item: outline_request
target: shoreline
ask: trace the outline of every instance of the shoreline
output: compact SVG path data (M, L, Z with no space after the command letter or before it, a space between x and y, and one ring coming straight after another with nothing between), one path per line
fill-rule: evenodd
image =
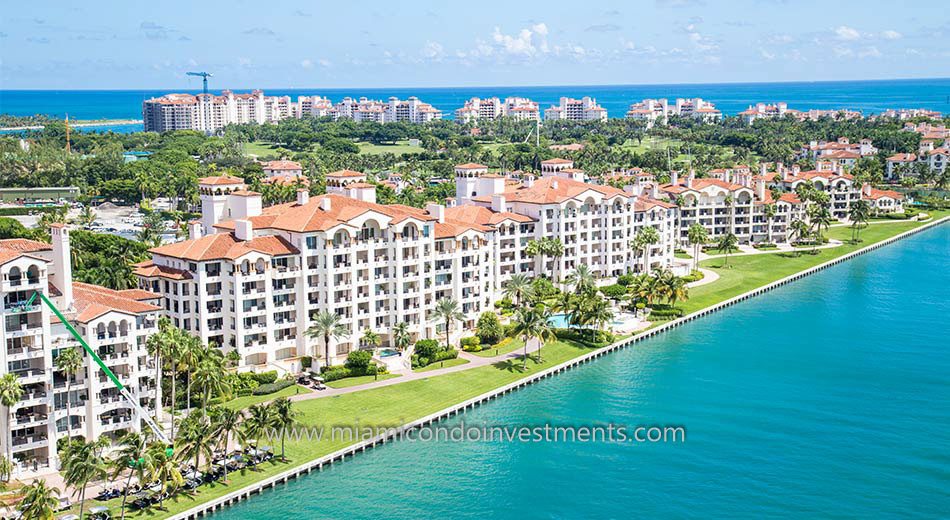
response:
M630 346L687 323L841 263L950 221L950 216L945 216L911 229L753 289L629 337L597 350L566 361L560 364L494 389L405 424L401 428L410 429L419 428L450 417L543 379L573 368L610 353ZM273 488L290 480L343 460L347 457L392 440L395 434L385 433L340 449L331 453L296 466L278 474L199 505L180 513L167 517L174 520L198 518L246 499L269 487Z
M69 128L78 128L127 125L142 124L144 120L138 119L118 119L114 120L98 120L86 122L71 123ZM45 125L29 125L31 126L7 127L1 127L0 131L7 132L35 130L41 130L45 128ZM64 122L61 119L56 122Z

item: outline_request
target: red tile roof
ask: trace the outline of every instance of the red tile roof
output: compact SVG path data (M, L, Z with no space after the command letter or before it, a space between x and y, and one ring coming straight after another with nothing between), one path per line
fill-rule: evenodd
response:
M234 185L243 184L244 180L240 178L228 175L222 176L212 176L199 179L198 183L201 185Z
M237 239L232 233L216 233L202 237L161 246L149 250L154 254L194 261L203 261L220 259L235 260L252 252L257 252L272 256L295 254L299 252L295 247L282 237L274 236L261 236L246 241Z
M76 320L82 323L86 323L109 312L120 312L133 315L161 310L160 307L140 301L126 291L118 291L95 285L78 282L73 282L74 305L78 312ZM153 300L160 296L144 291L135 290L136 295L140 296L139 292L149 294Z

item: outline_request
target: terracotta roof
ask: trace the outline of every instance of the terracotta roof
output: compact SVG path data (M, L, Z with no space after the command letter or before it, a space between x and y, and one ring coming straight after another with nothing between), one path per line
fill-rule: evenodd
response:
M155 264L151 259L134 265L133 274L141 277L148 278L155 277L164 278L172 280L180 280L191 279L192 275L187 271L181 270L166 266Z
M473 231L482 232L487 231L491 228L472 223L465 223L465 222L445 220L444 222L437 222L434 227L435 229L435 237L436 239L453 237L458 236L468 231Z
M52 251L52 245L48 243L33 240L18 238L0 240L0 251L9 251L27 253L41 251Z
M327 177L340 178L346 178L365 177L365 174L360 172L345 169L326 174Z
M496 225L507 220L511 220L522 223L527 222L533 222L534 220L528 216L509 212L496 212L483 206L475 205L464 205L450 208L446 208L445 213L446 219L483 225Z
M487 169L488 166L476 163L465 163L463 164L459 164L454 167L457 169Z
M608 197L619 195L629 197L623 190L603 185L588 184L570 179L557 177L546 177L535 181L531 188L522 186L511 191L506 190L505 195L507 200L511 202L517 202L539 204L561 203L576 197L587 191L593 191ZM478 197L472 200L479 200Z
M900 200L904 199L904 195L896 191L888 190L882 190L871 188L870 194L862 194L862 198L873 200L884 198L890 198L896 200Z
M295 161L283 160L276 160L263 163L262 168L266 170L302 170L301 164Z
M262 179L261 183L284 186L296 186L298 183L304 186L310 186L310 181L306 176L291 174L278 174L273 176Z
M153 254L183 259L193 261L203 261L219 259L235 260L251 252L257 252L272 256L295 254L299 252L292 244L282 237L274 236L261 236L246 241L237 239L232 233L216 233L195 239L187 240L150 249Z
M222 176L212 176L199 179L198 183L201 185L234 185L243 184L244 180L240 178L228 175Z
M345 187L350 188L375 188L375 185L368 183L362 182L359 182L355 183L349 184Z
M558 158L551 159L545 160L540 163L543 165L548 164L552 165L565 164L569 164L574 162L568 159Z
M894 155L887 158L888 161L899 162L911 162L916 160L917 156L912 153L898 153Z
M260 196L261 196L261 193L256 192L248 190L238 190L230 193L232 195L245 197Z
M157 306L143 302L131 297L127 291L118 291L94 285L74 281L73 288L74 304L78 312L76 320L82 323L86 323L109 312L115 311L133 315L162 310ZM144 291L139 292L150 294L153 299L160 296Z

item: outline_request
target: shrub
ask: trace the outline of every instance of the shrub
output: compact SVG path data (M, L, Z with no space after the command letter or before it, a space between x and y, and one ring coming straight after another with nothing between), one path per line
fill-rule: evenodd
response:
M701 271L693 270L689 275L682 277L682 280L687 283L695 282L703 279L704 275Z
M266 395L277 392L283 389L291 386L295 384L294 381L285 379L283 380L277 381L267 384L263 384L259 386L252 391L253 395Z
M350 352L345 363L345 367L354 371L365 372L366 369L372 361L372 355L370 352L363 350L355 350Z
M627 291L626 287L622 285L618 284L614 284L600 288L600 291L606 298L617 301L621 299L626 295Z
M587 329L580 329L558 328L553 330L556 337L561 340L567 340L581 343L589 347L598 348L603 347L609 344L613 341L613 336L607 331Z
M441 350L434 353L431 357L414 354L412 357L412 364L413 368L422 368L435 363L446 360L458 358L458 350L454 349L449 349L447 350Z
M476 333L480 343L491 344L496 343L504 337L504 330L496 314L490 311L486 311L481 314L476 325ZM466 345L462 344L463 348Z
M636 277L632 274L625 274L617 277L617 284L625 287L631 285L634 281Z
M350 370L344 366L331 366L333 367L326 368L321 371L320 375L327 382L333 381L349 377L352 375Z
M909 218L909 217L910 216L905 213L888 213L884 216L889 219L896 220L901 220Z
M261 385L271 384L276 382L278 378L277 371L269 371L267 372L256 373L252 373L251 377Z
M664 307L658 308L653 308L650 313L650 318L677 318L681 317L685 314L683 310L678 308Z
M473 336L471 337L465 337L460 340L460 344L463 350L467 352L476 352L482 350L481 345L481 339L477 336Z
M420 357L429 358L434 356L436 352L442 348L439 344L437 340L431 339L424 339L416 342L414 352Z
M308 368L312 367L312 357L310 356L305 356L301 357L301 364L302 368Z

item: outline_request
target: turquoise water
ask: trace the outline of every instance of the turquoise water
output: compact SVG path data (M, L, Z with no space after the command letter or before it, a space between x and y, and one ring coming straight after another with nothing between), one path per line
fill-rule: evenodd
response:
M889 108L919 107L950 113L950 78L902 80L712 84L576 86L430 88L264 89L268 95L288 95L295 99L301 95L321 95L337 101L346 96L384 99L394 95L403 98L414 95L443 110L447 118L451 118L464 101L474 96L522 96L531 98L545 107L556 102L560 96L580 97L587 95L595 97L611 117L623 117L630 103L649 97L702 97L715 103L724 114L733 115L755 103L785 101L794 109L853 109L873 113ZM141 118L141 104L143 100L173 91L197 93L201 90L167 89L163 90L0 90L0 114L24 115L43 114L61 117L68 113L72 119L124 118ZM114 131L132 131L141 129L141 125L115 127ZM248 91L235 86L213 86L213 92L229 87L236 91Z
M556 328L568 328L569 326L568 315L563 313L557 313L559 314L554 314L549 317L548 322L549 325Z
M686 444L623 444L391 443L212 515L217 519L353 518L656 518L705 517L940 518L950 512L950 343L946 337L950 313L950 225L944 225L840 265L517 392L454 418L470 424L581 424L598 423L686 425L688 437Z

